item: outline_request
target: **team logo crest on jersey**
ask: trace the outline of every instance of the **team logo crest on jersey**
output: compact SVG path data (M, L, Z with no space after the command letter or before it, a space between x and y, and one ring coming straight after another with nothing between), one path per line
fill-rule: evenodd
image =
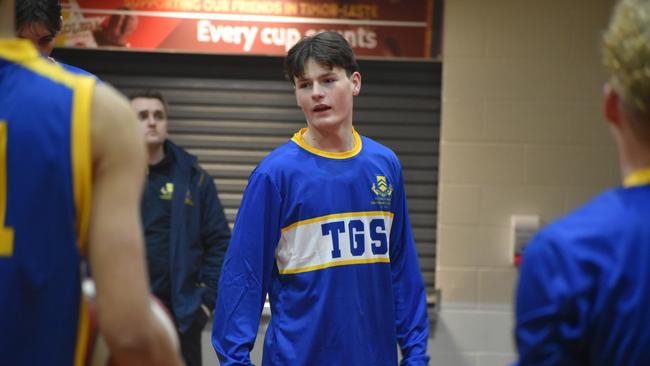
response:
M378 196L383 197L389 197L392 193L392 185L388 184L388 183L385 176L381 176L379 175L375 177L377 181L375 185L374 183L371 188L374 193Z
M392 184L387 180L386 176L382 175L376 175L376 182L371 185L371 190L375 195L375 199L370 203L378 205L390 205L391 201L391 197L393 190Z

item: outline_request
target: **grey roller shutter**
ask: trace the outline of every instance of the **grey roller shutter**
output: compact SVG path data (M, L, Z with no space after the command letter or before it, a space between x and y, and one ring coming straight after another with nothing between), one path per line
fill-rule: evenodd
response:
M296 105L291 86L282 78L282 59L275 57L257 57L75 50L57 50L59 57L69 63L85 68L126 93L136 89L151 88L159 89L170 102L170 138L199 157L200 163L214 176L229 222L233 223L250 172L269 151L286 141L296 131L305 125L304 117ZM384 144L396 152L403 165L410 216L424 279L430 295L434 290L436 242L436 221L440 116L441 63L431 61L399 61L359 60L363 78L361 95L355 101L354 125L359 132Z

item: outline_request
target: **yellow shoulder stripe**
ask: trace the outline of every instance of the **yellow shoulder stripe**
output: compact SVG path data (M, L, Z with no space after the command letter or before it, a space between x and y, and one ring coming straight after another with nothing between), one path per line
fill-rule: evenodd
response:
M92 199L92 159L91 140L90 121L92 101L92 97L95 84L95 79L90 77L84 77L77 80L75 90L73 105L72 132L72 147L71 145L73 180L74 192L77 216L77 232L81 254L85 256L88 228L89 224Z
M391 212L385 211L366 211L364 212L351 212L334 214L298 221L281 229L282 233L293 229L299 226L313 223L318 222L326 221L339 218L357 217L370 216L379 216L392 217L395 215Z

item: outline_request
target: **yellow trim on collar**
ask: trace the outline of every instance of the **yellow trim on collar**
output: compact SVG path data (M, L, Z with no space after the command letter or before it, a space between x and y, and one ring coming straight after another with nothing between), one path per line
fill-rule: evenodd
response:
M302 148L316 155L328 158L335 159L345 159L350 158L356 155L360 152L362 147L362 143L361 138L353 127L352 131L354 138L354 146L352 150L344 152L329 152L317 149L308 144L302 137L309 128L302 128L292 136L291 140L297 144Z
M64 70L62 66L51 62L41 56L30 41L22 39L12 38L14 39L0 39L0 58L2 58L18 64L42 76L75 90L77 82L76 80L82 76L73 74Z
M38 52L29 40L14 38L2 38L0 41L0 57L16 62L19 62L40 57Z
M650 167L648 168L641 169L633 172L625 178L624 183L624 187L629 187L645 185L650 184Z

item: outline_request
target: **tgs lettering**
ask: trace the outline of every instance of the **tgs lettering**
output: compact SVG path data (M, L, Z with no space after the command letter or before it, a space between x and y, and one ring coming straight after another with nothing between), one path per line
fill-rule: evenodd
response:
M361 220L355 219L347 221L339 221L329 222L321 225L322 235L331 237L332 251L331 250L332 258L341 258L341 242L346 242L346 237L341 237L341 235L347 233L347 243L349 243L350 252L353 257L363 256L366 250L366 241L368 237L370 241L370 249L373 255L383 255L387 253L388 249L388 239L386 231L386 225L384 219L374 219L367 223Z

